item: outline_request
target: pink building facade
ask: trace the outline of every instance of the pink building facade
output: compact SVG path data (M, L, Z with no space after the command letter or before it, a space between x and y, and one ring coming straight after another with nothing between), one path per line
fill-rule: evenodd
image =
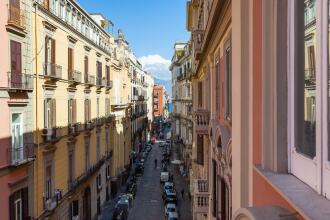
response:
M0 119L1 123L0 130L0 195L1 219L24 219L28 218L30 212L32 201L30 196L33 188L31 175L33 171L32 163L33 157L33 111L32 104L33 74L31 71L32 54L31 39L31 21L32 1L24 0L5 0L0 2L0 39L1 56L0 63Z

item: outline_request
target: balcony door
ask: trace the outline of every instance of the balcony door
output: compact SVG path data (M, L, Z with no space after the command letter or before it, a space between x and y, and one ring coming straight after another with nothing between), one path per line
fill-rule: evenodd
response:
M55 65L56 59L55 61L56 54L55 52L56 44L55 40L47 36L46 35L45 42L45 75L52 76L56 76L56 72Z
M11 72L9 77L10 79L10 83L12 88L22 88L22 72L21 47L21 43L11 40L10 42L11 62Z
M12 116L11 130L12 144L12 162L15 163L20 161L23 160L23 131L22 118L22 114L20 113L13 113Z

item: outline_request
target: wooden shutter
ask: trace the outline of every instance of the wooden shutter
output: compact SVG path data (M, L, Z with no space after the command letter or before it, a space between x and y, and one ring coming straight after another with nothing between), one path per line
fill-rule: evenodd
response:
M106 76L107 80L110 80L110 67L108 66L106 66Z
M91 102L88 98L88 120L91 121Z
M24 188L23 188L21 192L22 194L21 193L22 197L22 210L23 220L25 220L29 219L29 215L28 211L29 213L28 206L29 208L28 203L28 187Z
M84 65L84 69L85 83L89 82L88 81L88 58L89 57L85 56Z
M198 135L197 138L197 164L202 165L204 164L204 154L203 141L203 137L202 135Z
M10 218L8 219L12 220L15 220L15 214L14 199L14 194L11 194L9 197L9 216Z
M49 4L50 6L49 1L50 0L43 0L44 9L45 7L48 11L49 9Z
M56 63L56 41L53 39L51 39L51 63L54 64Z
M198 82L198 106L201 107L202 107L203 104L202 99L203 98L202 95L203 95L202 91L203 87L202 86L202 82Z
M49 38L47 35L45 38L45 44L44 48L45 46L44 52L45 50L45 64L46 74L47 72L47 64L49 63L48 56L48 48Z
M77 115L76 108L77 110L76 105L76 99L73 99L73 104L72 108L73 114L73 123L77 123Z
M218 59L216 62L215 72L216 78L215 76L216 80L216 109L218 113L220 109L220 64Z
M98 76L101 80L102 76L102 63L98 61L97 62L97 66Z
M72 77L73 67L73 50L72 48L68 48L68 79L71 80L73 76Z
M56 127L56 99L52 99L51 102L51 123L52 121L51 127L54 127L52 128Z

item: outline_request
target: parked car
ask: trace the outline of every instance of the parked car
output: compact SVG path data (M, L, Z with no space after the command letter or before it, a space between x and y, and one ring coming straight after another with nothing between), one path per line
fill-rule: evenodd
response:
M167 218L167 220L178 220L179 218L178 217L178 213L176 212L169 212Z
M137 163L135 167L135 175L138 176L142 176L144 172L144 168L142 164L141 163Z
M161 172L160 178L160 182L163 183L168 182L169 178L169 172Z
M173 203L169 203L165 205L165 217L168 217L169 213L172 212L177 212L177 208L175 204Z
M173 190L165 190L164 194L163 195L163 200L165 204L170 203L175 203L176 205L177 201L177 196L175 191Z
M165 182L163 188L164 193L166 190L174 190L174 183L172 182Z

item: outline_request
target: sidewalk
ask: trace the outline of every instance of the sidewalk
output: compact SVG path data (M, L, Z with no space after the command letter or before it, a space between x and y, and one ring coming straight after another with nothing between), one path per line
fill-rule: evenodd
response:
M190 200L188 195L189 191L189 182L186 178L181 175L179 169L179 165L170 164L170 168L172 173L173 174L175 187L177 191L178 201L178 207L180 216L180 220L190 220L192 219L191 210L191 200ZM176 160L178 158L177 156L176 149L177 145L176 144L172 144L172 160ZM184 198L182 198L181 193L182 188L183 190L184 188Z

